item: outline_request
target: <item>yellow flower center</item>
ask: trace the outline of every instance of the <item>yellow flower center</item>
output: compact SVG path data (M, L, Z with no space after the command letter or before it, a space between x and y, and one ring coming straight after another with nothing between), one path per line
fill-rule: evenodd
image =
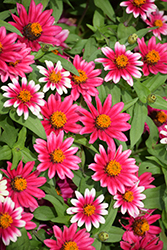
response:
M77 71L79 72L79 76L75 75L72 76L72 81L76 84L78 85L82 83L85 83L88 78L86 72L80 69Z
M150 51L149 51L147 55L145 57L146 62L150 65L154 65L160 60L160 56L158 51L155 51L154 49Z
M141 7L142 5L146 3L146 0L133 0L133 5L137 7Z
M63 128L67 121L66 115L62 112L61 111L57 111L55 112L51 115L50 120L52 126L57 129Z
M158 111L156 117L158 121L162 124L167 121L167 114L166 116L165 112L162 111Z
M90 216L94 214L96 209L94 205L89 204L87 205L83 208L84 210L84 214L88 216Z
M40 37L43 30L42 29L41 25L37 22L35 23L30 23L23 28L23 34L28 40L33 41Z
M154 21L154 26L157 26L159 28L163 26L163 24L162 20L157 19L157 20Z
M63 244L62 250L79 250L78 246L77 246L76 242L72 241L67 241L69 242L65 242L65 244Z
M119 175L122 169L121 164L115 160L111 160L107 165L105 168L105 172L109 175L113 177L114 176L115 176Z
M51 160L55 163L62 163L65 158L65 156L62 150L60 149L56 149L49 155L51 156Z
M17 60L14 62L9 62L8 64L9 66L13 66L13 67L17 66L17 65L20 61L21 60Z
M124 68L128 65L129 61L127 57L128 56L123 55L119 55L115 60L116 66L119 68Z
M18 192L20 192L26 189L27 187L27 182L25 178L21 177L15 177L11 182L12 189Z
M132 202L134 199L133 192L131 191L126 191L124 195L123 194L123 199L128 202Z
M99 129L105 129L109 127L111 123L111 120L109 116L105 114L102 114L98 116L97 117L95 121L95 126Z
M55 84L59 82L60 82L60 81L62 77L61 78L61 74L60 72L56 73L54 70L50 73L49 78L50 82L55 83Z
M56 54L57 56L59 52L59 51L55 49L56 50L52 50L52 53Z
M0 216L0 228L5 229L9 227L10 227L13 222L13 220L11 216L6 212L5 213L1 213Z
M134 222L133 224L133 228L134 234L138 235L139 236L143 236L147 230L148 232L149 230L149 226L148 222L144 217L143 219L139 219Z
M29 102L32 96L30 92L30 91L24 89L22 90L21 90L18 96L18 100L19 99L24 103Z
M3 46L1 42L0 43L0 54L2 52L3 48Z

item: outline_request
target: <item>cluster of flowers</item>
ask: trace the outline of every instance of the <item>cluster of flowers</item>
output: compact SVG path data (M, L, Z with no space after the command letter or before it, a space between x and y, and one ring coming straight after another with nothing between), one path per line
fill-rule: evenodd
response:
M21 234L17 227L24 227L28 230L36 228L36 224L31 221L33 217L32 213L39 205L35 198L42 199L46 194L39 188L46 183L46 177L38 177L40 173L48 170L49 179L56 178L58 187L65 201L69 198L73 197L75 188L72 182L73 170L78 170L81 159L75 155L79 149L72 146L74 139L73 137L64 138L65 133L82 134L91 134L89 142L91 145L98 139L107 143L107 153L103 145L99 144L99 153L94 156L94 162L87 167L95 172L92 176L93 181L100 181L101 187L106 187L115 201L114 208L120 208L122 214L128 213L129 217L124 218L129 221L129 225L123 226L126 230L120 244L123 249L162 249L163 244L157 235L161 232L160 227L150 225L159 219L161 215L151 215L155 210L145 209L142 200L146 198L142 191L155 186L149 184L154 180L149 171L138 177L138 167L134 158L129 158L132 150L123 150L121 145L116 149L114 139L127 142L127 138L123 132L129 130L131 126L127 122L130 118L129 114L121 112L125 104L120 102L112 106L112 96L108 95L102 106L96 87L100 86L103 82L103 78L99 77L101 70L96 68L93 61L87 62L78 55L73 58L73 64L78 71L78 75L71 74L63 68L59 60L55 66L51 61L45 60L46 68L40 65L36 66L44 77L40 78L38 82L45 83L43 91L39 93L40 85L31 80L28 84L25 74L32 71L30 64L34 63L34 56L30 55L30 51L38 51L41 47L40 42L47 43L65 48L65 41L68 35L68 31L63 31L61 27L54 25L54 19L51 15L53 10L46 10L42 12L42 4L35 5L34 0L30 4L28 15L22 4L17 4L17 10L20 17L12 14L14 22L9 22L20 31L23 36L19 36L14 33L6 34L5 26L0 28L0 74L2 82L6 82L9 76L12 82L0 88L5 91L4 96L9 99L4 103L4 107L12 106L17 109L18 116L24 115L25 121L29 115L28 109L41 120L47 136L47 141L37 138L33 147L38 154L39 163L37 170L33 171L35 162L27 162L24 167L21 160L16 170L12 169L12 165L9 161L7 170L1 169L5 176L0 183L1 194L0 199L0 233L2 249L12 241L16 241ZM143 38L137 40L140 53L133 53L117 41L115 45L115 51L106 46L101 50L107 58L99 58L94 60L103 64L104 70L109 71L104 81L118 83L121 77L131 86L133 86L133 78L139 78L143 75L155 74L159 73L167 74L167 44L156 43L154 35L146 44ZM72 225L68 228L64 225L64 232L57 226L53 226L53 232L58 241L47 239L43 242L51 249L95 249L92 245L94 240L89 235L92 225L98 229L100 223L104 224L105 220L103 216L108 214L108 203L103 203L104 195L96 196L96 189L85 189L84 197L79 191L75 191L76 199L70 199L73 207L69 207L66 212L73 215L70 221ZM150 21L147 22L149 26L159 26L152 33L160 39L160 33L166 34L166 18L161 11L156 10L153 0L135 0L122 2L121 6L128 6L127 13L133 12L136 18L140 13L142 17L146 21L146 11L151 10L154 14L149 13ZM149 108L149 115L159 127L163 124L163 128L159 130L161 135L167 136L167 132L162 130L167 129L167 112ZM73 103L82 95L89 110ZM46 102L44 95L49 89L56 90L56 94L51 94ZM61 94L67 94L67 89L71 89L71 94L67 96L61 102ZM96 107L92 104L92 97L95 97ZM77 226L81 228L85 222L85 228L77 231ZM162 138L161 143L167 143L167 138ZM19 83L19 76L22 77L22 84ZM26 212L29 207L30 211Z

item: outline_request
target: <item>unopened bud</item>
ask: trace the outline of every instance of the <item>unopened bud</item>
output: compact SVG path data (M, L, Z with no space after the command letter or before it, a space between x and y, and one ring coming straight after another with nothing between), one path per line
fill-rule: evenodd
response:
M49 49L49 45L47 44L42 43L41 46L41 48L43 52L47 52Z
M128 43L132 45L136 42L138 37L137 34L133 33L135 34L131 34L128 38Z
M98 235L99 240L103 242L107 240L109 238L109 234L106 232L100 232Z
M154 103L156 100L156 96L153 94L149 94L147 98L148 103Z

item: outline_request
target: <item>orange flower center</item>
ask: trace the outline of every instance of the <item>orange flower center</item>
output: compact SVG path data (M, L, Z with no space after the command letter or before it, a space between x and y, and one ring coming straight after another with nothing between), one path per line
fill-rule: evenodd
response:
M62 250L79 250L78 246L77 246L76 242L72 241L67 241L69 242L65 242L65 244L63 244Z
M95 121L95 126L99 129L105 129L109 127L111 123L111 120L109 116L105 114L102 114L98 116L97 117Z
M77 71L79 72L79 76L75 75L72 76L72 81L76 84L78 85L82 83L85 83L88 78L86 72L80 69Z
M123 55L119 55L115 60L116 66L119 68L124 68L128 65L129 61L127 57L128 56L126 56L122 54Z
M8 64L9 66L13 66L13 67L17 66L17 65L20 61L21 60L17 60L14 62L9 62Z
M9 227L10 227L13 222L13 220L11 216L6 212L5 213L1 213L0 216L0 227L1 229L5 229Z
M133 192L131 191L126 191L124 195L123 194L123 199L128 202L132 202L134 199Z
M118 176L120 173L122 169L121 164L115 160L111 160L107 165L105 168L105 172L109 175L113 177L114 176Z
M51 156L51 160L55 163L62 163L65 158L65 156L62 150L60 149L56 149L49 155Z
M18 192L20 192L26 189L27 187L27 182L25 178L21 177L15 177L11 182L12 189Z
M159 28L163 26L163 24L162 20L158 19L154 21L154 26L157 26Z
M22 90L21 90L18 96L18 100L19 99L24 103L29 102L32 96L30 92L30 91L24 89Z
M96 209L94 205L89 204L87 205L83 208L84 210L84 214L88 216L90 216L94 214Z
M146 3L146 0L133 0L133 5L137 7L141 7L142 5Z
M156 117L158 121L162 124L167 121L167 115L164 113L166 112L160 111L158 112L157 113Z
M3 46L1 42L0 43L0 54L2 52L3 48Z
M37 22L35 23L30 23L23 28L23 34L28 40L33 41L40 37L43 30L42 29L41 25Z
M59 52L59 51L55 49L56 50L52 50L52 53L56 54L57 56Z
M60 81L62 77L61 78L61 74L60 72L56 73L54 70L50 73L49 78L50 82L55 83L55 84L59 82L60 82Z
M139 219L134 222L133 224L133 228L134 234L138 235L139 236L143 236L147 230L148 232L149 230L149 226L148 222L144 217L143 219Z
M55 112L51 115L50 120L52 126L57 129L63 128L67 121L66 115L62 112L61 111L57 111Z
M56 187L55 189L58 195L61 196L62 196L62 194L59 188L60 187Z
M160 60L160 56L158 51L155 51L154 49L150 51L149 51L147 55L145 57L146 62L150 65L154 65Z

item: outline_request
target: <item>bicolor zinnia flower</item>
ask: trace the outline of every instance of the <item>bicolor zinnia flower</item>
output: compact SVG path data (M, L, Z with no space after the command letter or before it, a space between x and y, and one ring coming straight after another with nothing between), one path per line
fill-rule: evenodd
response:
M95 154L95 155L94 159L96 163L93 163L88 166L91 169L96 172L92 175L92 179L95 181L100 181L101 186L103 187L107 187L110 194L115 195L118 191L122 193L125 193L125 185L131 187L133 184L139 180L135 174L138 170L138 166L135 165L135 161L136 162L134 158L127 158L131 155L131 150L126 150L122 153L122 145L120 145L117 151L113 147L112 149L108 148L107 149L107 153L102 145L99 145L99 148L100 154Z
M156 11L152 13L148 13L148 16L149 20L145 20L146 24L150 26L148 27L153 27L157 26L157 29L151 30L152 33L153 31L153 35L157 37L158 37L159 40L161 40L161 34L166 35L167 35L167 22L166 24L167 19L167 15L164 15L164 11L160 11L157 9Z
M9 22L10 24L14 26L22 33L23 37L19 36L18 35L18 39L23 43L26 43L28 47L29 47L34 51L38 51L41 47L40 42L43 43L48 43L53 45L55 44L57 40L55 36L57 33L62 31L62 28L58 26L54 25L53 26L55 18L51 15L53 11L52 9L43 11L43 5L40 3L36 5L34 0L31 0L30 6L29 9L29 13L27 14L25 7L21 4L17 3L17 10L19 17L13 14L11 14L15 22Z
M3 196L8 196L9 194L9 192L7 190L7 180L2 180L2 177L3 179L1 172L0 174L0 202L3 202L5 197Z
M87 100L91 101L91 96L94 96L98 94L100 92L95 88L99 86L103 83L103 79L101 77L97 77L101 74L101 70L99 69L93 69L95 68L95 64L93 61L87 62L80 57L79 55L75 55L73 62L73 64L78 71L79 75L79 76L72 74L71 79L72 88L71 93L72 98L76 101L79 98L80 94Z
M5 180L7 180L7 190L9 191L9 195L15 203L17 207L21 206L26 208L30 208L31 211L34 211L38 206L37 200L33 197L39 198L41 198L45 197L45 193L40 189L38 187L42 186L46 181L46 177L38 177L39 173L37 170L31 173L33 169L35 162L33 161L27 162L24 167L22 161L20 161L16 169L11 170L12 166L12 163L8 161L7 164L8 162L7 170L1 169L1 171L8 177L4 177Z
M121 45L118 41L115 44L115 52L110 48L106 46L106 47L101 48L102 51L107 58L99 58L95 59L96 62L100 62L103 64L104 68L105 71L110 70L108 74L105 76L104 80L107 82L111 80L113 80L114 83L118 83L120 81L121 77L131 86L133 86L133 80L132 76L136 78L140 78L142 74L138 71L142 69L136 66L142 66L144 62L140 61L136 61L141 57L141 53L133 53L129 50L126 51L126 49L125 45Z
M137 184L136 184L129 188L126 188L124 193L122 193L118 192L113 198L114 200L118 200L114 203L114 208L117 208L121 206L121 213L124 214L127 212L133 217L134 217L138 216L140 212L139 209L144 207L144 203L140 201L146 198L146 195L141 193L142 192L146 189L142 186L137 186Z
M59 60L55 66L54 65L51 61L49 61L45 60L46 65L48 69L48 70L42 66L38 66L36 67L40 70L38 71L46 77L39 78L39 82L47 82L43 89L43 92L47 92L49 89L54 90L56 89L58 93L58 94L62 95L63 93L67 94L67 88L71 88L71 81L69 77L70 76L70 72L69 71L65 71L62 66L60 61Z
M126 13L133 13L134 17L137 18L140 14L141 16L144 21L147 17L147 15L149 12L153 12L156 11L157 6L153 3L156 0L130 0L126 1L122 2L121 1L120 6L127 7L126 9Z
M83 115L80 119L85 126L85 127L81 129L80 134L86 134L91 133L89 143L91 144L95 142L98 138L103 141L107 141L106 142L110 148L115 148L115 144L113 138L115 138L121 141L127 141L127 137L122 133L122 131L126 131L130 129L131 125L126 122L130 119L130 115L126 113L120 113L123 108L124 104L123 102L120 102L111 107L112 102L112 98L110 93L103 104L103 108L101 102L98 96L95 97L96 102L97 110L95 108L92 104L91 102L87 101L86 102L91 112L91 113L84 109L79 110Z
M160 139L160 143L165 144L167 144L167 125L165 125L164 128L165 129L160 131L160 135L163 136L161 140Z
M69 250L86 250L84 249L91 250L95 250L95 247L91 246L94 241L94 239L90 237L90 235L87 231L86 233L86 229L82 229L78 231L77 230L77 224L75 223L68 228L65 225L64 227L64 231L62 232L60 228L57 225L53 226L54 235L56 239L57 240L52 239L48 239L44 240L45 245L51 249L49 250L60 250L64 249Z
M167 43L161 44L160 43L156 44L156 39L153 35L148 42L148 47L146 44L143 36L142 39L137 39L139 47L140 52L141 50L142 59L144 63L144 65L142 69L144 75L147 76L151 73L155 75L159 72L163 74L167 74Z
M75 196L76 194L77 199L71 199L71 203L75 206L73 207L69 207L66 212L69 214L76 214L71 218L70 222L73 223L77 222L78 223L78 227L83 227L81 226L85 223L86 230L89 232L91 229L92 225L97 228L99 227L99 223L105 224L105 218L101 215L107 215L108 211L104 209L108 207L108 203L101 203L104 199L104 195L102 194L98 197L95 199L96 194L96 190L93 188L89 191L88 187L87 189L86 187L84 194L84 198L82 195L79 191L75 191Z
M48 135L53 131L57 136L61 130L65 131L66 133L70 132L78 134L82 126L76 123L80 120L80 115L76 112L81 109L80 108L77 104L73 104L73 100L70 94L67 98L66 96L62 102L61 101L61 97L57 92L55 95L51 94L48 99L48 100L45 104L41 109L41 113L42 113L44 120L45 121L41 121L47 135Z
M22 219L22 215L23 209L22 207L15 207L15 203L12 201L10 197L6 197L4 201L5 202L0 202L0 237L5 246L8 246L10 243L10 241L16 242L17 241L17 237L21 237L21 233L18 227L21 228L25 226L26 222Z
M17 108L17 112L18 116L21 116L24 112L24 117L25 121L28 117L29 113L28 109L30 109L33 114L39 118L42 118L39 112L41 111L41 105L42 107L45 103L44 99L43 101L44 93L42 92L36 92L40 89L40 85L38 84L35 85L35 83L32 79L27 85L27 80L24 76L21 81L23 83L20 87L19 81L15 78L12 79L12 83L9 83L8 86L2 86L1 88L5 91L7 92L2 95L4 96L11 99L7 100L4 104L4 107L7 107L14 106L14 108Z
M71 179L75 176L74 175L71 170L78 170L79 168L78 163L82 162L81 161L79 157L75 155L74 154L78 151L78 147L71 147L72 144L74 140L74 138L70 137L66 139L63 142L64 132L62 131L57 135L53 134L55 133L50 133L50 134L47 138L47 142L44 140L40 139L36 139L36 144L33 146L38 154L39 152L38 159L41 163L37 166L37 170L41 171L42 172L47 170L48 168L48 175L50 179L54 177L56 173L57 173L60 179L65 179L65 176Z

